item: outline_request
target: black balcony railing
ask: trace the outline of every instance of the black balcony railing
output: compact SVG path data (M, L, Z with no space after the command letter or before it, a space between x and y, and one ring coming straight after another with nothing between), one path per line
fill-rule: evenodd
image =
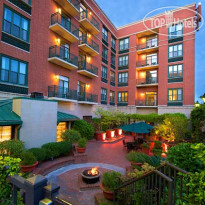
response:
M87 34L83 34L83 35L79 37L79 43L82 44L86 44L96 51L97 52L99 53L99 45L92 40L90 39L88 39Z
M143 84L147 85L150 84L154 84L158 83L158 78L156 77L152 77L148 78L143 78L137 79L137 85L145 85Z
M51 15L51 25L58 23L59 24L68 31L78 38L79 38L79 29L62 15L58 12Z
M156 56L151 56L147 57L147 59L143 61L138 61L136 64L137 67L141 67L150 66L158 65L158 57Z
M83 10L82 12L81 10L80 16L80 20L87 19L91 22L94 27L99 30L100 26L99 22L94 18L92 14L89 14L88 10Z
M156 39L151 39L153 40L148 40L146 43L142 44L138 44L137 46L137 50L141 50L146 49L154 48L158 46L158 40Z
M78 98L77 96L78 101L82 101L91 102L97 103L98 99L98 95L93 94L84 92L78 92Z
M51 58L56 57L68 62L69 63L74 64L72 65L78 66L78 57L70 53L68 48L64 46L60 46L54 45L56 46L51 46L49 49L49 58Z
M78 70L85 70L96 75L98 75L98 68L95 66L86 62L87 61L79 61L78 64Z
M157 106L158 104L156 99L152 99L154 100L136 100L136 106L149 106L147 107L152 106Z
M73 90L66 88L54 85L50 86L48 88L48 97L65 98L63 99L77 100L77 90Z
M78 10L80 10L80 1L78 0L66 0L69 2Z

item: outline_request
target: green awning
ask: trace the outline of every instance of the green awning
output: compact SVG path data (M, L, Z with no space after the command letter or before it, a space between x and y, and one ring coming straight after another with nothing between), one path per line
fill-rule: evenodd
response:
M144 122L141 122L137 123L133 123L129 125L127 125L120 127L123 131L133 132L134 133L145 134L150 133L150 130L154 128L154 127Z
M58 110L57 117L57 124L59 124L61 122L65 122L78 120L79 118L77 116L69 114L63 112L59 112Z
M0 103L0 126L16 125L20 125L22 124L22 120L21 119L16 113L12 111L12 100L1 100Z

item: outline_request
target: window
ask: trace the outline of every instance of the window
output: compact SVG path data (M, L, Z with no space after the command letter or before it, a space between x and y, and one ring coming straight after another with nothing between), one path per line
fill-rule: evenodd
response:
M112 52L111 55L111 64L115 66L115 56Z
M118 64L119 67L125 66L128 66L129 59L128 61L129 58L127 54L126 56L120 56L119 59L119 64L118 62L119 66Z
M181 44L176 44L178 45L169 46L169 58L179 57L183 56L183 45Z
M127 38L119 40L119 49L120 51L123 50L129 49L129 38Z
M115 83L115 72L111 71L110 72L110 81L113 83Z
M108 49L107 48L103 46L102 49L102 57L106 60L108 60Z
M175 89L168 89L168 100L169 102L182 101L183 97L183 89L182 88L179 88Z
M22 61L17 60L9 57L3 56L1 58L0 76L0 80L4 82L15 84L23 85L27 85L28 76L27 75L27 68L28 64Z
M181 22L180 24L176 24L169 27L168 29L169 39L181 37L183 34L183 25Z
M64 98L65 96L66 98L69 92L69 79L68 77L60 76L59 77L59 89L58 87L59 97Z
M7 140L11 140L12 136L12 126L0 126L0 142L6 141Z
M183 64L178 64L180 65L172 65L168 66L168 78L182 78L183 76Z
M62 133L64 133L67 129L67 122L60 122L57 126L57 131L56 136L57 136L56 138L56 142L59 142L63 141L62 136L61 138Z
M110 91L110 102L114 103L115 101L115 92L114 91Z
M151 38L147 38L146 42L146 46L149 48L153 47L157 47L158 43L157 37L152 38L154 37L149 37Z
M3 31L22 40L29 42L29 36L30 24L30 20L29 20L25 18L21 15L6 7L4 9L3 29Z
M103 66L102 65L101 72L101 76L102 78L107 80L107 67Z
M147 67L149 65L157 65L158 63L158 61L157 54L149 54L151 55L147 55L146 58L146 63Z
M116 49L116 40L112 35L111 40L111 49L112 47L115 51Z
M128 83L128 72L122 72L124 73L119 73L118 76L118 81L119 85L121 83Z
M107 89L101 88L101 101L107 101Z
M108 31L103 25L102 30L102 37L107 43L108 41Z
M118 102L128 102L128 92L126 91L122 92L118 92Z

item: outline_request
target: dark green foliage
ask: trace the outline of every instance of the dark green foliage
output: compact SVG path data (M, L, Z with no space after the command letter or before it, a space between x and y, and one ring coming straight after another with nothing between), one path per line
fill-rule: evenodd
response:
M113 171L107 171L109 172L104 172L102 178L102 183L104 187L107 191L114 191L114 189L118 187L120 185L120 181L119 179L121 176L121 174L117 172Z
M21 156L21 154L24 150L24 145L22 141L18 140L7 140L9 141L4 141L0 143L0 155L7 155L17 158Z
M46 149L40 148L32 148L27 151L29 151L33 153L33 154L36 158L38 162L42 162L42 161L46 160L47 154L46 153Z
M2 157L4 156L0 156L0 193L0 204L3 205L11 205L12 203L12 186L8 180L7 176L12 176L20 173L20 166L21 159L19 158L13 158L8 156ZM6 165L7 166L10 168L8 170L2 171ZM18 204L20 204L19 202Z
M79 148L83 148L86 147L87 143L87 139L85 138L80 138L78 141L78 146Z
M72 144L69 142L63 141L65 142L56 142L48 143L43 145L42 148L46 150L46 157L47 159L54 158L61 156L64 156L68 154L72 151Z
M192 144L188 143L182 143L170 148L168 152L167 159L169 162L189 172L200 172L205 168L203 164L200 160L196 158L198 153L196 149L195 151L192 147Z
M73 129L78 130L81 135L81 137L84 137L88 139L89 140L93 138L94 134L94 129L92 125L83 120L78 120L74 122Z
M81 135L77 130L71 129L72 130L67 130L63 133L62 134L61 136L64 141L68 141L72 143L74 143L78 141L80 139Z
M148 143L143 143L142 146L144 148L150 148L150 144Z
M192 130L193 134L193 141L198 142L203 142L205 139L205 132L202 132L202 127L205 126L205 104L201 104L200 106L192 110L191 115Z
M21 154L22 163L20 164L27 166L33 165L37 160L33 153L29 151L26 151Z

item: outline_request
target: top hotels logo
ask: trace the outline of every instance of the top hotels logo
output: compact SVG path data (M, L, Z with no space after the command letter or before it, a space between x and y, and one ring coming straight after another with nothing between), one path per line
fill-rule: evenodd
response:
M185 28L187 28L185 33L184 31L184 36L189 35L197 31L202 27L204 23L204 19L201 14L201 11L198 10L201 9L201 5L199 4L200 7L196 8L198 9L193 9L186 7L171 6L163 7L153 10L144 16L143 23L146 28L146 29L150 30L154 33L167 36L169 36L171 32L173 37L176 37L181 36L181 33L179 32L172 33L172 25L177 25L176 29L180 31ZM170 30L169 34L167 33L167 29L160 29L160 32L155 29L157 28L161 28L164 27L171 29ZM178 12L177 16L174 12Z

